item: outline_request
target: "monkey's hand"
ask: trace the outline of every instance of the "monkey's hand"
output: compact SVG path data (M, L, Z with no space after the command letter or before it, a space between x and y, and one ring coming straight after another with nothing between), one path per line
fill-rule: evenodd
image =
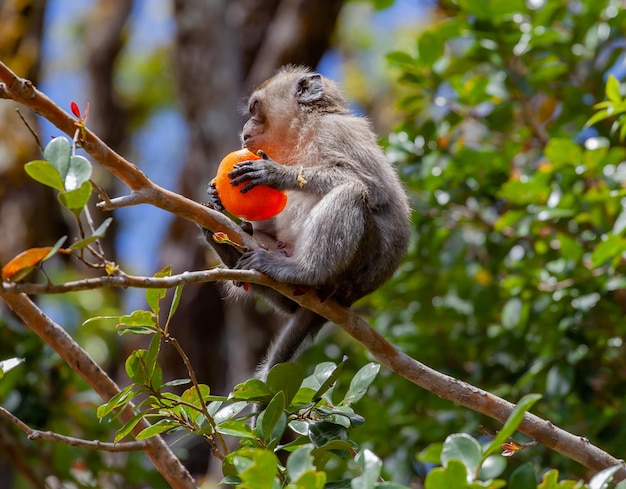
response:
M263 249L259 249L254 251L243 253L237 262L234 267L235 269L250 270L254 270L268 275L273 278L271 271L276 268L276 261L279 257Z
M225 209L220 200L216 187L214 178L209 184L207 189L207 193L209 197L209 200L206 205L211 208L220 212L223 212Z
M273 160L263 151L258 152L262 159L255 160L248 160L237 163L232 171L227 174L231 181L231 185L236 186L244 184L240 191L246 193L258 185L266 185L279 190L287 190L288 173L286 168Z

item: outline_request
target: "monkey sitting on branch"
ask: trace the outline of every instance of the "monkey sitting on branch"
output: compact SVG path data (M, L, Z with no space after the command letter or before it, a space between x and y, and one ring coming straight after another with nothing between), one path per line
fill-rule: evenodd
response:
M289 66L284 68L254 91L248 101L249 118L241 134L243 146L263 158L238 163L228 175L231 184L244 193L261 184L286 192L289 200L284 210L273 218L251 223L252 235L265 248L241 254L232 245L216 243L209 234L207 239L227 267L239 269L253 269L281 282L316 287L321 298L331 298L346 307L378 288L394 273L407 249L409 237L409 208L403 187L379 145L368 121L351 113L341 92L334 82L305 68ZM288 316L288 320L274 341L259 369L258 377L264 380L274 364L295 360L312 341L325 323L325 319L268 288L255 285L252 289ZM214 185L209 185L210 205L221 210L220 200Z

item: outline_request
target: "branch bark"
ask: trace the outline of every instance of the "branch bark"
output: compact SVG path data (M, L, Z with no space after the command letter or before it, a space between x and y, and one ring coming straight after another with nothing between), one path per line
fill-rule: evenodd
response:
M378 362L417 385L442 398L456 403L504 423L514 408L514 404L481 389L432 369L403 353L390 343L350 309L346 309L330 301L321 302L314 289L278 283L261 275L247 275L246 280L273 288L301 305L314 311L342 328L365 347ZM249 244L250 240L234 226L225 224L211 211L191 201L157 186L133 165L104 145L95 135L88 131L83 146L86 151L133 190L144 195L142 202L149 203L215 231L225 230L233 242ZM574 435L528 412L519 428L520 432L593 470L600 470L623 462L590 443L586 438ZM7 67L0 63L0 80L6 84L5 95L32 108L66 132L73 134L73 119L26 81L18 79ZM19 309L27 307L28 298L5 291L0 293L10 306ZM616 480L626 479L626 469L622 468L616 475ZM73 368L81 368L70 355L68 362ZM32 322L35 313L31 312L25 318Z
M20 429L28 435L28 439L33 440L46 440L87 449L114 452L145 451L148 445L145 440L120 443L114 443L102 442L98 440L86 440L59 434L54 432L37 430L32 428L4 408L0 407L0 414L8 419Z

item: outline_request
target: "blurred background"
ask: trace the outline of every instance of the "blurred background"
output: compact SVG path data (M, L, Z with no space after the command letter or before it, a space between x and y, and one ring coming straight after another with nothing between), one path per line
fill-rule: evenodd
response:
M222 156L240 146L238 134L244 121L239 109L250 90L287 63L308 65L341 83L354 111L370 117L390 160L395 164L412 198L414 233L410 253L393 280L356 306L385 337L422 362L513 401L532 391L544 394L535 412L619 456L626 448L623 422L626 368L623 343L626 302L623 256L626 246L623 208L626 152L611 119L586 127L595 103L604 100L607 76L625 77L626 7L620 0L476 0L376 0L315 2L300 0L0 0L0 59L21 76L28 78L67 111L72 100L89 109L88 127L160 185L200 202ZM493 422L423 391L384 370L358 409L368 421L354 436L384 459L390 478L418 488L428 466L417 454L454 432L497 431ZM187 286L171 329L191 359L199 381L210 385L214 394L228 394L234 385L250 376L279 322L262 303L233 304L223 301L217 285ZM111 439L111 427L94 419L98 400L61 360L16 321L0 303L0 359L18 356L28 360L0 381L0 404L34 427L87 438ZM22 165L41 156L36 143L9 101L0 102L0 263L33 246L52 246L61 235L77 236L73 220L57 205L51 190L29 179ZM0 419L0 488L44 487L45 479L86 487L167 487L141 456L94 453L30 440ZM215 258L204 248L196 226L145 205L117 210L106 238L107 254L129 273L149 276L170 263L175 273L215 266ZM145 307L143 291L98 290L37 298L38 303L123 385L127 382L122 363L138 340L117 337L111 323L80 325L95 315L121 314ZM349 356L347 376L368 361L363 349L343 333L330 327L301 361L310 371L315 363ZM219 481L220 468L203 443L189 439L174 447L196 476ZM560 469L573 478L588 475L581 467L540 447L521 453L505 465L508 472L523 462ZM44 268L53 281L75 280L92 272L75 262L54 258ZM44 144L61 132L20 107ZM96 165L93 179L113 197L128 191ZM173 350L163 349L166 379L188 376ZM109 216L93 210L98 223Z

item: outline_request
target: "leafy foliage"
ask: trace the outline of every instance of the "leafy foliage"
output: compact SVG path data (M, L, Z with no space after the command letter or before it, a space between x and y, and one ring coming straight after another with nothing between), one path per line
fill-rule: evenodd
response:
M405 123L389 139L388 156L400 166L412 194L414 242L404 266L386 290L368 301L379 313L374 319L379 330L411 355L433 367L514 400L532 391L544 394L537 413L600 444L611 452L620 454L625 448L622 399L624 392L624 253L626 249L624 217L625 150L619 143L622 94L619 44L626 21L626 13L612 2L545 2L536 7L524 2L473 2L460 1L440 2L441 21L418 36L415 51L391 53L388 59L399 75ZM391 415L383 422L401 437L403 446L421 447L457 431L477 432L480 418L425 394L407 392L401 380L389 378L375 395L394 412L410 413L405 420ZM541 450L532 450L534 456L543 455L541 463L581 476L579 469ZM381 440L382 456L398 449L365 426L359 436ZM510 470L527 457L524 451L515 457ZM420 464L406 472L429 470Z

